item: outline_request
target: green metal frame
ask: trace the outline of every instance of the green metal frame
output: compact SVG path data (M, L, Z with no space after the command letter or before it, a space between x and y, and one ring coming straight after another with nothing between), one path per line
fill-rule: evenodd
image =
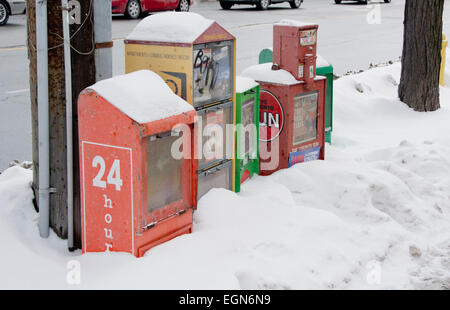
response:
M333 73L333 67L331 65L323 67L316 67L316 75L325 76L327 80L326 108L325 129L325 141L331 144L331 136L333 125L333 80L334 82ZM259 64L265 63L269 63L273 61L273 53L271 49L266 48L262 50L259 54Z
M236 115L235 122L236 126L235 137L236 144L235 155L235 192L240 192L241 179L246 170L249 172L250 177L251 177L259 172L259 116L260 94L260 86L258 85L242 93L236 92L236 103L235 107ZM242 105L250 100L253 100L254 104L254 123L256 126L256 136L253 154L246 154L243 158L239 158L238 154L241 154L241 142L243 138L243 132L242 123Z

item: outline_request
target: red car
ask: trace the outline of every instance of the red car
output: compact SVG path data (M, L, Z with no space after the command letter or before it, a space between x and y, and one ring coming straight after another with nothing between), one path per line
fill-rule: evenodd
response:
M123 14L129 18L136 19L140 17L142 13L161 11L172 10L187 12L189 9L190 5L192 5L194 0L112 0L112 14Z

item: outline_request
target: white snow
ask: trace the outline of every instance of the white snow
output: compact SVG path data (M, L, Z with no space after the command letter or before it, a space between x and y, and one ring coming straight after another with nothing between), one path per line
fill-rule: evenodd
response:
M316 65L317 68L323 67L327 67L331 65L330 64L326 59L321 56L322 55L317 54Z
M0 288L40 288L77 289L81 288L204 289L330 289L385 289L450 288L450 158L450 121L450 85L441 88L441 109L428 113L415 112L399 101L396 94L401 65L396 63L391 66L375 68L363 73L343 77L335 81L335 91L333 145L326 145L326 160L299 164L266 177L257 176L244 183L239 194L222 189L213 189L200 200L194 216L194 231L152 249L141 259L122 253L67 253L65 241L57 239L52 231L49 239L38 238L37 213L33 210L31 186L32 171L15 166L0 174L0 232L2 247L0 259ZM67 264L74 260L80 263L81 279L80 285L69 285L66 281L72 270Z
M264 64L253 65L242 71L241 76L247 77L259 82L267 82L276 84L291 85L302 83L295 79L293 75L289 72L283 69L272 70L273 63L262 63ZM316 80L325 78L320 76L316 76Z
M277 25L284 26L289 26L300 27L317 26L317 24L313 23L309 23L303 22L296 20L286 19L283 19L273 24Z
M247 91L259 85L255 80L246 77L240 76L236 76L236 92L238 93L242 93Z
M291 73L283 69L276 70L272 70L273 63L265 63L251 66L245 69L241 74L241 76L248 77L253 79L257 81L269 82L278 84L291 85L297 84L300 82L294 78Z
M214 21L205 18L199 14L187 12L163 12L165 13L153 14L143 19L126 38L128 40L154 41L159 42L192 43L207 29L212 25Z
M184 100L175 94L159 75L149 70L141 70L132 73L116 76L109 79L103 80L89 87L136 122L141 123L145 123L166 118L193 110L192 106Z

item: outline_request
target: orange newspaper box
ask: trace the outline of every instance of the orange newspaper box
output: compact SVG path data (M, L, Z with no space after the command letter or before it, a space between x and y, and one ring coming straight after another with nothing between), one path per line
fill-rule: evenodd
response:
M197 168L193 144L194 120L196 113L190 104L174 94L164 81L156 74L147 69L101 81L83 91L78 99L80 160L82 243L82 253L113 251L128 252L140 258L150 248L192 230L192 210L196 203L196 180L194 172Z

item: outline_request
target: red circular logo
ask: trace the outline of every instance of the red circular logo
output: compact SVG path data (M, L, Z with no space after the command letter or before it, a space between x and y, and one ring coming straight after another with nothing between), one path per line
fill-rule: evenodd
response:
M260 130L260 141L265 142L271 141L275 139L279 136L283 129L284 123L284 113L281 104L277 98L270 92L266 90L261 90L260 95L260 122L259 126Z

